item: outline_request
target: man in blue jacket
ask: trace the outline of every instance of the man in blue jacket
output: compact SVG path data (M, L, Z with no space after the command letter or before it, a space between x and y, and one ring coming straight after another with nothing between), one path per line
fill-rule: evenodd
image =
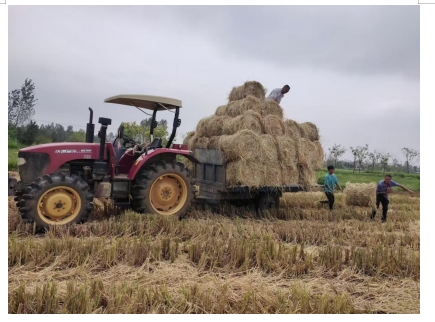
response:
M392 192L392 187L397 186L408 192L413 193L411 190L403 186L392 180L392 175L386 174L383 180L379 181L376 191L376 208L379 209L379 205L382 204L382 223L386 222L389 202L388 194ZM371 219L374 219L376 214L376 210L373 210L371 217Z

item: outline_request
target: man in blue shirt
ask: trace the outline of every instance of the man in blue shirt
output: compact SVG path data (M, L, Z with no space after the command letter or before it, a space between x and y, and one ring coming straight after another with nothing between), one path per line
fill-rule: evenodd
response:
M392 187L397 186L411 193L413 193L411 190L403 186L392 180L391 181L392 175L386 174L383 180L379 181L376 191L376 208L379 209L379 205L382 204L382 223L386 222L389 202L388 194L392 192ZM371 219L374 219L376 214L376 210L373 210L371 217Z
M328 174L325 175L324 182L324 190L326 195L328 199L329 207L331 211L333 210L333 206L335 201L334 192L335 185L337 185L340 190L343 190L339 184L336 175L334 174L335 170L334 166L330 165L329 165L327 169L328 169Z

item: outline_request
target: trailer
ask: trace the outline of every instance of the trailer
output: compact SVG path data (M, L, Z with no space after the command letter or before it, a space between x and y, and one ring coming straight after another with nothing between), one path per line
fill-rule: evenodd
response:
M224 155L220 150L198 148L194 150L194 156L200 162L195 164L191 175L196 189L195 202L200 205L207 205L215 206L227 203L236 206L243 206L254 207L258 211L270 209L277 209L279 206L279 200L285 192L298 192L304 190L302 186L298 184L291 184L280 186L270 186L250 187L245 185L229 186L226 179L226 166L227 162Z

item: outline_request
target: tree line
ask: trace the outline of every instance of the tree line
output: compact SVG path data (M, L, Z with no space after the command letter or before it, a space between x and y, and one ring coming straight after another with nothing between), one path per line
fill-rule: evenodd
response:
M375 168L379 168L384 172L390 169L399 172L419 172L419 167L413 166L413 165L420 155L418 151L407 147L401 149L406 161L402 164L397 158L393 157L388 153L376 151L377 150L370 151L368 144L363 146L349 147L354 159L350 162L346 161L340 161L340 159L345 153L347 149L339 144L335 144L329 149L329 153L326 157L326 163L333 163L335 167L352 168L355 173L356 170L361 171L361 169L371 169L373 172ZM390 164L390 159L392 162L392 168Z
M9 145L17 143L20 145L27 146L38 144L57 142L85 142L86 134L85 130L81 129L75 131L71 125L65 127L62 125L54 122L46 125L40 125L33 119L38 100L35 96L35 85L31 79L26 79L20 89L14 90L8 93L8 133ZM123 122L124 126L124 133L138 143L145 143L149 141L151 118L142 120L138 123L134 122ZM154 131L154 137L162 137L164 145L169 137L166 120L160 120ZM116 136L113 132L107 133L107 141L113 141ZM94 137L94 142L99 142L97 124Z

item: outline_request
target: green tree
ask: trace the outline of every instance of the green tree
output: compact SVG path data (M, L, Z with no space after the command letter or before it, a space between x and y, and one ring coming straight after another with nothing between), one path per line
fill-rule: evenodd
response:
M75 131L71 134L67 140L69 142L85 142L86 138L86 133L83 129L79 129L81 130Z
M150 143L150 131L151 119L144 119L138 124L135 122L123 122L124 128L124 133L138 143ZM162 138L163 145L167 144L168 136L169 136L167 128L167 120L162 120L157 123L157 126L154 130L154 137Z
M20 90L14 90L8 94L8 123L13 126L17 127L25 125L30 122L35 112L34 107L37 101L34 94L35 86L31 79L26 79Z
M39 131L39 127L35 121L29 121L31 122L27 125L23 127L17 128L18 137L17 138L19 142L27 146L32 145L35 141L35 139L38 135Z

